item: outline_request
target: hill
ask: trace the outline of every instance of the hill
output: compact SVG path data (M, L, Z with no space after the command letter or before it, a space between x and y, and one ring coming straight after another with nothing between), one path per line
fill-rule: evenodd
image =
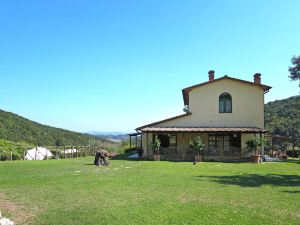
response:
M90 132L86 133L89 134L106 139L111 141L116 142L128 141L129 137L127 134L131 132L102 132L92 131L94 132Z
M108 140L91 135L74 132L58 128L55 128L37 123L12 113L0 110L0 139L1 139L13 142L24 142L28 144L34 145L45 146L53 146L57 145L61 146L66 145L94 145L98 143L109 142Z
M295 96L285 99L281 100L277 100L273 102L270 102L265 105L265 125L268 130L274 135L291 136L297 146L300 146L300 96Z

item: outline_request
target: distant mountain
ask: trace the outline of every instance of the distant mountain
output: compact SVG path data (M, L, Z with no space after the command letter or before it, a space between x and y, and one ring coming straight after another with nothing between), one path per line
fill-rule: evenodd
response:
M36 122L27 119L12 113L0 110L0 139L1 139L13 142L25 142L29 144L35 145L46 146L50 146L61 145L59 146L68 145L74 145L72 146L81 145L89 145L97 143L109 142L108 140L98 137L92 135L79 133L40 124Z
M120 142L124 140L128 140L129 138L127 134L130 132L100 132L94 131L92 132L88 132L88 134L94 135L101 138L107 139L114 142Z
M300 145L300 96L295 96L285 99L281 100L277 100L273 102L270 102L265 105L265 125L268 130L274 135L290 136L299 147Z
M111 141L116 142L120 142L124 140L128 140L129 138L129 136L127 135L103 135L99 136L99 137L110 140Z
M110 131L90 131L92 132L87 132L87 134L98 136L107 136L107 135L111 136L126 135L131 132L126 132Z

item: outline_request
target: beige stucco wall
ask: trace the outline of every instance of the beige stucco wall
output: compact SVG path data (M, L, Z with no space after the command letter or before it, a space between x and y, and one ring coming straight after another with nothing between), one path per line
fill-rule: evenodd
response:
M155 126L174 126L178 127L191 126L218 127L253 127L264 128L264 90L257 86L244 84L240 82L225 79L206 85L192 89L189 96L190 108L192 115L180 118L170 121L158 124ZM229 93L232 97L232 113L219 113L219 96L225 92Z

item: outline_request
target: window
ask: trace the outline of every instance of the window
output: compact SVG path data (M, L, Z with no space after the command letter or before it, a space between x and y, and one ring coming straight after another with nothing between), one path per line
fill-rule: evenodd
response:
M174 146L177 147L177 136L175 135L171 135L170 138L170 146Z
M208 149L207 154L213 156L215 156L223 154L223 156L240 156L241 154L241 134L209 134L208 139Z
M208 146L209 150L211 148L222 148L223 146L223 136L219 135L216 135L212 134L214 135L209 135L208 139L209 141Z
M219 97L219 113L232 113L232 99L230 94L226 93L222 93Z
M157 135L161 143L161 146L165 148L172 147L177 147L177 135L171 135L163 134L159 134Z

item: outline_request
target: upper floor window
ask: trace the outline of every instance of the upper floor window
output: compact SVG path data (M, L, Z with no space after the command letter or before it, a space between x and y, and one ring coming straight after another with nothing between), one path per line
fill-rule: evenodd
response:
M228 93L222 93L219 97L219 113L232 113L232 98L230 94Z

